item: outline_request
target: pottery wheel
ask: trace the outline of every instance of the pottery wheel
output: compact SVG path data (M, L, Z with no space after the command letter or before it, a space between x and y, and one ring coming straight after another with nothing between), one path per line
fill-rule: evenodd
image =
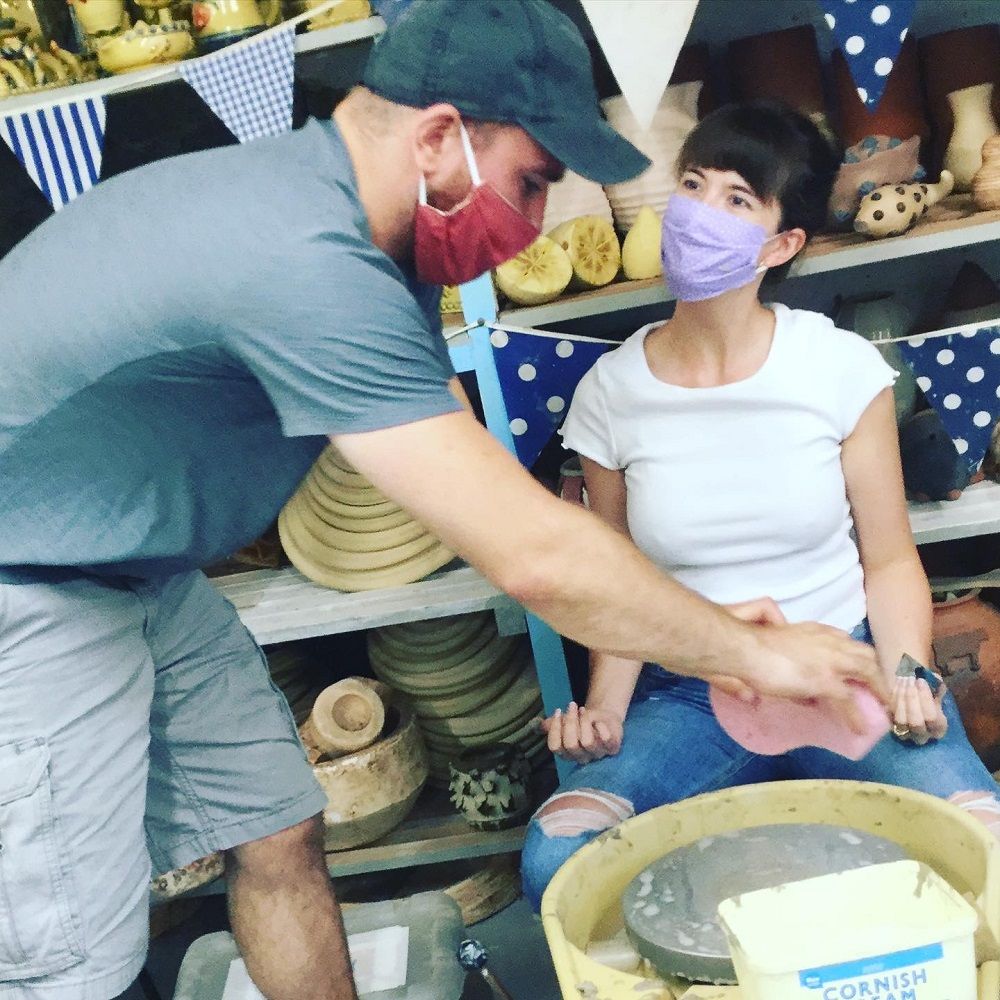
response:
M716 916L719 902L731 896L817 876L903 859L908 856L897 843L850 828L817 824L779 824L741 830L702 839L671 852L643 870L626 888L621 899L627 932L638 952L650 961L662 975L676 975L694 981L735 984L736 978L725 936Z

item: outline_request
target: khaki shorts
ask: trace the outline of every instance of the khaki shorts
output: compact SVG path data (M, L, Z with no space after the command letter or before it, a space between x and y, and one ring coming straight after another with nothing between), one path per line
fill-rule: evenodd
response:
M126 989L142 968L148 942L148 878L217 851L266 837L322 812L326 801L308 766L288 706L270 681L265 658L231 607L199 572L148 582L0 570L0 1000L108 1000Z

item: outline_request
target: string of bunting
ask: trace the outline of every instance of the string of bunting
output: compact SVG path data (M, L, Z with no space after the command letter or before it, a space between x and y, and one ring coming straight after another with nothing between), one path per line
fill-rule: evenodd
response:
M339 0L330 1L218 52L141 72L145 83L177 73L187 81L241 143L290 130L292 122L295 26L332 8ZM85 99L54 102L44 97L35 108L0 117L0 136L56 211L99 181L102 162L106 119L106 95L131 84L128 75L101 81L103 92Z

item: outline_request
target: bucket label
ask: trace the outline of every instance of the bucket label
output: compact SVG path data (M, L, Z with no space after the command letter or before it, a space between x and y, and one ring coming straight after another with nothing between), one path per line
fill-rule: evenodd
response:
M932 997L927 991L934 969L930 964L944 959L943 943L936 944L799 971L799 985L809 990L822 991L815 1000L921 1000ZM934 1000L938 1000L939 994L933 993Z

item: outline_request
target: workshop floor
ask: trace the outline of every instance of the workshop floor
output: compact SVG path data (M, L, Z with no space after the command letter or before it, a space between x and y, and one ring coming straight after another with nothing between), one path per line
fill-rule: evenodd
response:
M556 979L540 923L524 900L520 899L493 917L470 928L470 935L480 940L489 951L491 969L515 1000L560 1000ZM200 910L178 927L161 935L152 942L147 967L159 997L150 997L136 984L117 1000L172 1000L178 968L188 947L200 935L228 927L224 900L221 896L206 899ZM469 980L461 1000L492 1000L490 992L482 981Z

